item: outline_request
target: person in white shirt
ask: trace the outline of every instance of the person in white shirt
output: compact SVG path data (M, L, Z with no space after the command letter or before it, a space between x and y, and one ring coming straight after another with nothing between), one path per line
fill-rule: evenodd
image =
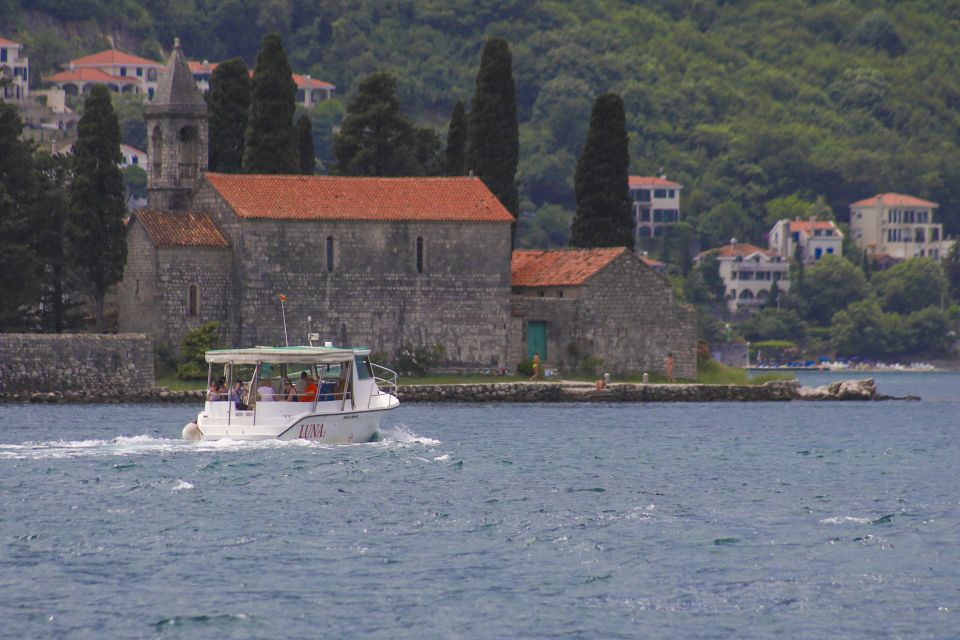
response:
M259 396L259 400L265 402L274 400L275 391L272 385L267 380L261 380L261 386L256 390Z

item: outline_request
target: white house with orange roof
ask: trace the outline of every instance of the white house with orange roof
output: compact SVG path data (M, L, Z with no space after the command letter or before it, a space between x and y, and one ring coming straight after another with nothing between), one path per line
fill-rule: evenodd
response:
M815 262L825 255L841 256L844 235L834 221L802 220L798 218L793 220L780 220L772 227L768 237L768 248L785 258L799 257L806 265Z
M695 259L695 263L700 264L710 255L715 256L719 264L719 274L725 285L725 299L728 310L732 313L752 313L767 303L774 282L780 291L789 291L789 260L773 251L761 248L748 243L738 243L734 238L729 245L701 252Z
M67 96L76 96L86 94L94 84L105 84L111 91L119 93L141 93L148 99L152 99L157 87L158 74L164 66L160 63L114 49L110 49L69 61L66 69L45 79L45 81L63 89Z
M0 96L5 100L26 100L29 94L29 59L23 55L23 45L0 36L0 78L11 81L0 89Z
M885 255L897 260L903 260L915 257L930 257L938 261L945 256L954 242L944 236L942 223L934 223L934 211L939 204L911 196L893 193L885 193L850 204L850 223L851 239L871 255Z
M653 177L643 176L629 176L629 191L633 204L633 213L635 225L635 236L638 238L662 236L666 228L680 220L680 192L683 188L681 184L667 179L666 176Z

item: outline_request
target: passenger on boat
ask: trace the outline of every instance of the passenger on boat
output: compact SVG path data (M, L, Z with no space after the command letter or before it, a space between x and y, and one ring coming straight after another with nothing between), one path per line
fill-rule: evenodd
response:
M225 383L225 379L221 378L211 383L211 384L208 390L207 399L210 401L222 401L226 396L224 387Z
M300 402L313 402L316 398L318 390L317 384L313 379L308 377L305 389L300 398Z
M236 410L246 410L250 407L244 402L244 390L241 382L237 380L230 394L230 401L234 402Z
M275 391L272 385L266 380L261 380L261 386L258 387L257 391L260 401L274 401Z
M281 401L297 401L297 393L296 388L288 378L284 378L281 389L280 398Z

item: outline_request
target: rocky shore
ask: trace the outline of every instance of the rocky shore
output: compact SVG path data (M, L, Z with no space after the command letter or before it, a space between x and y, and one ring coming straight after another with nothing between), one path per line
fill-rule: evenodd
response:
M919 400L915 397L897 398L878 394L874 379L845 380L814 388L802 387L798 381L778 381L757 385L657 384L611 384L607 389L597 390L594 385L572 382L536 382L424 385L400 386L399 391L400 402L699 402L841 401L904 400ZM0 394L0 402L63 403L139 403L178 402L201 403L204 398L204 391L172 391L162 388L118 394L108 394L97 391L77 391Z

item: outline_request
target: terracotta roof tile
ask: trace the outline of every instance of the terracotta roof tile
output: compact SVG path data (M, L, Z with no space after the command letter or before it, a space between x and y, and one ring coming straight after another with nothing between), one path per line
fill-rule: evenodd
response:
M210 247L225 248L230 245L206 213L174 211L162 211L143 209L135 212L132 217L142 223L149 236L157 247Z
M0 46L17 47L23 46L21 44L5 38L0 35Z
M213 73L219 65L220 63L204 61L193 61L188 61L188 67L193 74L204 72L208 72Z
M459 177L447 178L396 178L275 175L248 175L207 173L204 178L241 218L299 219L304 220L380 220L387 221L410 220L436 221L513 222L513 217L478 178Z
M629 176L629 188L633 189L646 186L657 186L677 188L683 187L680 183L672 181L659 177L635 176Z
M162 63L140 57L114 49L110 49L69 61L69 64L74 67L89 66L128 65L155 67L163 67Z
M793 220L789 222L790 231L806 231L816 229L835 229L836 225L831 221Z
M744 257L758 253L765 256L772 256L772 252L748 243L738 243L710 249L697 254L697 259L711 254L719 257L729 257L742 256Z
M666 267L666 264L660 261L650 258L646 256L639 256L639 258L643 263L652 268L657 269L661 269Z
M628 251L624 246L613 248L545 250L515 250L512 255L512 285L532 287L540 286L582 285L588 279L605 267L618 257Z
M335 89L335 86L330 83L303 75L294 73L292 77L298 88L305 89L319 89L324 88Z
M139 79L132 77L123 77L110 75L97 68L90 68L86 67L59 72L51 76L44 78L44 82L91 82L104 83L127 84L134 84L139 83Z
M893 193L885 193L853 203L849 207L859 207L874 206L878 204L885 206L939 207L937 203L924 200L912 196Z

